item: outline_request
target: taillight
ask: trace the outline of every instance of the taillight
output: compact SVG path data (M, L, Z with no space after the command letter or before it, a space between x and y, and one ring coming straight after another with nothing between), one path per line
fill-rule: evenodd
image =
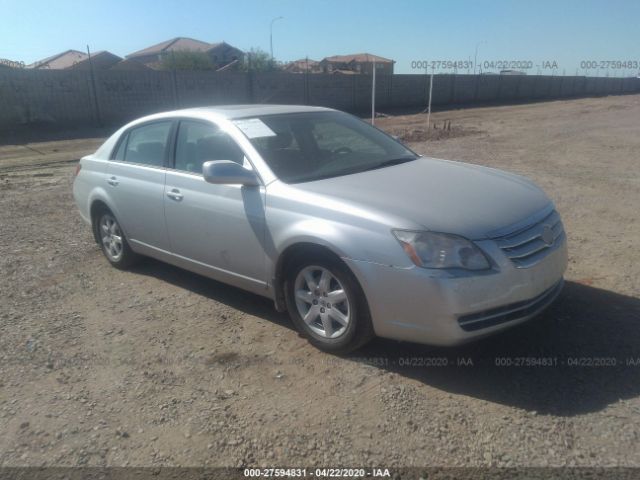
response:
M79 173L81 169L81 165L79 162L76 167L75 173L74 176L77 176Z

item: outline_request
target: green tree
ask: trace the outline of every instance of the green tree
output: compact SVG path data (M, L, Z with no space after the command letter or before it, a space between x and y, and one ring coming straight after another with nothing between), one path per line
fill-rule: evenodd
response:
M245 55L242 63L240 67L240 71L247 71L264 72L275 71L279 69L278 64L275 59L272 59L268 53L259 48L251 48Z
M164 70L211 70L215 69L215 66L207 53L194 51L173 51L164 53L160 61L160 68Z

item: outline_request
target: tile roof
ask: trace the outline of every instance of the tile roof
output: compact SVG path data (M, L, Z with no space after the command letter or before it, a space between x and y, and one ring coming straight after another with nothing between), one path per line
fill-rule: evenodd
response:
M367 53L356 53L358 54L338 55L323 58L323 61L329 62L344 63L348 63L352 61L361 62L368 63L366 62L387 63L395 63L395 61L390 59Z
M289 71L310 71L321 70L320 62L315 60L309 59L299 59L286 63L284 66L284 70Z
M35 62L26 68L43 69L65 69L89 57L86 53L71 49Z
M132 53L126 56L126 58L132 58L142 56L158 54L167 51L181 51L185 50L190 51L206 51L217 45L186 37L177 37L172 39L171 39Z
M92 65L95 70L101 70L108 69L122 60L122 58L108 51L99 51L91 54L91 62L89 62L89 57L74 64L68 69L79 70L89 70Z

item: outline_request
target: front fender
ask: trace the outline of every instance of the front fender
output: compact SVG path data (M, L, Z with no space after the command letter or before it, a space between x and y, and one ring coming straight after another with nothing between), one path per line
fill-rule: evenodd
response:
M274 257L278 257L290 247L296 244L304 243L318 245L326 248L341 258L376 263L397 267L406 268L412 265L409 259L393 236L390 230L384 228L370 229L362 226L324 219L314 218L305 218L287 224L281 228L269 229L273 233Z

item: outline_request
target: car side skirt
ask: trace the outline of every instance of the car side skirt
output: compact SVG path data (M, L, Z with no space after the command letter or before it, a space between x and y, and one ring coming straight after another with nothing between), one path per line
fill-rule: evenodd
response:
M164 262L220 282L252 292L270 299L274 298L272 288L265 282L244 276L178 255L172 253L133 239L129 239L130 246L135 252L145 256L151 257Z

